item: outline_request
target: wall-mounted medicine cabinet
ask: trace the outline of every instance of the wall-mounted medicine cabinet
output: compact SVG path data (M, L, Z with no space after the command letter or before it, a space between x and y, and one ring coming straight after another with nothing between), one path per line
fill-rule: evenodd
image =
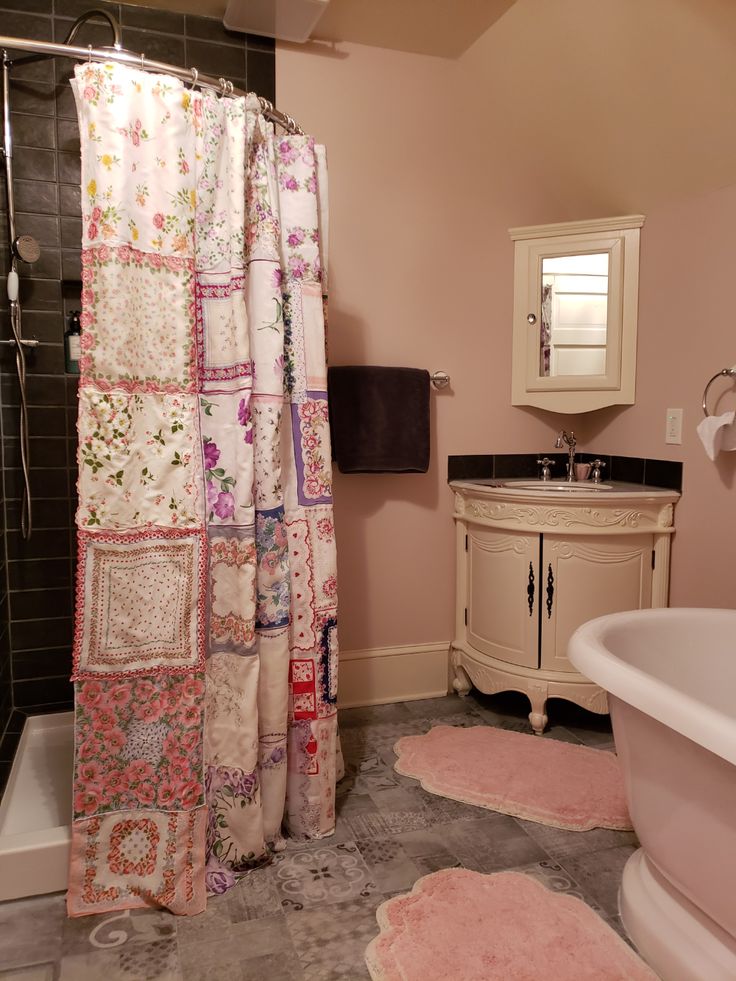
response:
M636 353L640 231L645 219L641 214L611 218L509 229L515 248L512 384L512 404L534 406L562 413L579 413L635 401Z

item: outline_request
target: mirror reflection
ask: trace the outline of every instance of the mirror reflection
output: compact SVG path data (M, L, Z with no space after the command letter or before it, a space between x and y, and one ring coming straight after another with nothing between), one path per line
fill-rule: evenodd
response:
M590 376L605 375L609 276L609 252L542 257L540 348L540 376L545 377L586 375Z

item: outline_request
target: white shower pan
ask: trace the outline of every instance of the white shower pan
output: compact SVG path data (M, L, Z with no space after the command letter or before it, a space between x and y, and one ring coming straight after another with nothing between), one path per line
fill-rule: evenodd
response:
M30 716L26 721L0 808L0 901L66 890L67 886L72 808L72 788L74 743L73 712Z

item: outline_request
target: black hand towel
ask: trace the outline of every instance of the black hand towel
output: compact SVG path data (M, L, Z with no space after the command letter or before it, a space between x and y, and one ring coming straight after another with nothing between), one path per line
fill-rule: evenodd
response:
M368 366L337 366L328 368L328 395L333 454L341 473L390 473L427 472L430 458L430 384L428 371L411 368Z

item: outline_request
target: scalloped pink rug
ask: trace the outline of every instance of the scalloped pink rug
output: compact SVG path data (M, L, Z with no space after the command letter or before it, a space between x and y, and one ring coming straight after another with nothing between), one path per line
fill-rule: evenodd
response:
M381 904L376 913L381 932L368 946L364 957L373 981L535 981L657 981L657 976L596 913L576 897L555 894L526 874L506 872L489 875L463 869L447 869L419 878L411 893L394 897Z
M541 737L481 725L472 727L436 726L426 734L403 737L393 746L398 758L394 766L397 772L420 780L423 788L431 793L566 830L584 831L599 827L617 830L632 830L632 824L627 809L622 773L617 757L612 753Z

